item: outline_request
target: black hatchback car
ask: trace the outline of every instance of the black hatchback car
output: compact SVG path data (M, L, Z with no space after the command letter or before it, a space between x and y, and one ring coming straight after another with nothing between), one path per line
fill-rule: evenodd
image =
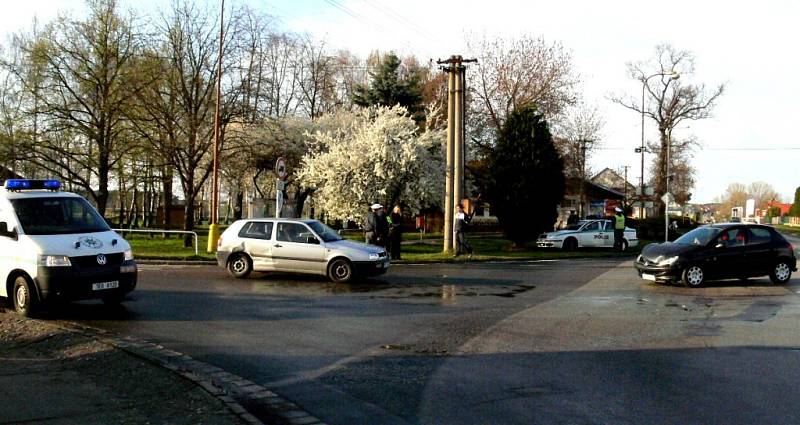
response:
M635 262L635 266L640 277L646 280L661 282L681 281L688 287L700 287L707 281L713 279L744 278L768 275L774 284L785 284L791 277L792 271L796 271L796 259L793 246L773 228L761 225L738 223L726 223L699 227L687 233L674 241L646 246Z

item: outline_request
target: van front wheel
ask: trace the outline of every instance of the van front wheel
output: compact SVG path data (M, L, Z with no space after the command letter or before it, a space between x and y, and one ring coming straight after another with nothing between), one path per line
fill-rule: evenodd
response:
M19 276L15 279L13 293L13 302L16 312L21 315L27 317L31 317L35 312L38 306L38 300L35 291L31 282L23 276Z

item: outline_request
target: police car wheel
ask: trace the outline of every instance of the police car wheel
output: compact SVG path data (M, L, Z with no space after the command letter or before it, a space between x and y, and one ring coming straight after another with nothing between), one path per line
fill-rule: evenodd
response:
M252 271L252 263L249 257L245 254L240 253L232 256L228 262L227 269L230 275L236 278L246 278Z
M16 312L22 316L29 317L36 311L38 300L30 282L23 276L19 276L15 279L13 294L13 301Z

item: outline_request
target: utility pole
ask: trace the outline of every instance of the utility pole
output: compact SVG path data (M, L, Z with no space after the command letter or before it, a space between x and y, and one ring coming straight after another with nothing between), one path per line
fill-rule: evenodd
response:
M449 59L436 61L441 65L445 65L441 69L448 73L448 120L445 180L444 219L444 237L443 252L448 253L455 249L455 240L453 232L454 216L456 206L461 204L464 182L465 132L464 120L466 103L464 94L466 90L465 74L466 68L463 63L477 62L477 59L464 59L459 55L453 55Z
M579 218L585 218L584 200L585 196L586 169L586 155L587 143L591 144L594 141L585 139L577 141L580 143L581 159L581 172L580 193Z
M624 192L623 205L624 207L627 203L627 184L628 186L627 176L628 168L630 168L630 166L626 165L622 167L624 168Z
M218 59L216 77L216 98L214 128L213 162L212 193L212 204L209 231L207 248L207 252L211 253L216 251L217 241L220 234L218 224L219 196L219 166L220 136L220 111L222 59L223 52L224 22L224 0L221 0L219 44Z

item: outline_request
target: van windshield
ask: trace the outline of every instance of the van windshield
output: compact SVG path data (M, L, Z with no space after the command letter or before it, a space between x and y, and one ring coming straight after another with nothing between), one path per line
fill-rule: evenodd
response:
M34 198L12 199L11 202L19 220L24 233L30 235L71 234L101 232L110 230L107 223L85 199L73 197L48 197L46 198Z

